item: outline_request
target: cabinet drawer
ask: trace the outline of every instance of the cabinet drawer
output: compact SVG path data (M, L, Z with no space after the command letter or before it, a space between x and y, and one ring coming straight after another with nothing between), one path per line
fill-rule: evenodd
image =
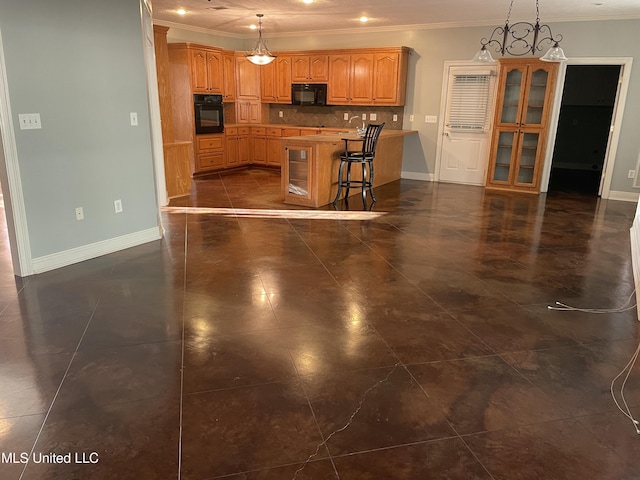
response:
M201 155L197 156L198 170L205 170L224 167L224 157L222 152L217 154L213 154Z
M282 129L280 128L267 128L267 132L266 132L268 136L276 137L280 137L282 132Z
M251 134L254 135L266 135L266 128L264 127L251 127Z
M300 129L300 134L301 136L310 135L315 135L321 132L320 131L319 129Z
M249 135L251 130L249 127L238 127L238 135Z
M296 136L300 136L300 129L290 128L284 128L282 131L282 136L285 137Z
M225 134L228 136L237 136L238 134L238 127L228 127L226 128L225 129Z
M219 135L214 137L206 137L202 138L202 137L197 138L198 146L198 151L211 150L219 150L223 149L223 135Z

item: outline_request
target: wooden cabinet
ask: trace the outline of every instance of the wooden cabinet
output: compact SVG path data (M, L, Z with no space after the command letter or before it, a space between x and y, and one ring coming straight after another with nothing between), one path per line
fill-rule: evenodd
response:
M196 136L196 150L195 173L202 173L214 170L225 168L224 153L224 134L212 134L210 135L200 135Z
M223 53L223 102L235 102L236 98L235 91L236 86L235 65L235 57L233 53Z
M373 54L365 53L359 54L354 54L330 55L329 60L329 75L327 99L327 103L332 104L355 104L362 105L371 104L373 100Z
M266 160L267 165L271 166L280 167L282 160L281 143L280 138L281 138L283 129L278 127L268 127L266 132L267 136L267 153Z
M215 51L203 49L190 49L191 61L192 89L194 93L200 93L223 94L223 66L222 55L219 51Z
M251 127L252 163L260 165L267 165L267 146L266 127Z
M408 53L402 51L398 52L384 52L374 54L373 79L373 105L404 105L405 101L408 61Z
M263 117L268 118L268 105L263 106L259 100L236 100L236 122L241 123L256 124L262 122Z
M515 190L538 193L539 185L547 138L548 120L552 104L558 64L545 62L535 59L502 59L500 63L498 101L492 139L491 153L487 178L487 188Z
M260 77L261 87L261 99L263 103L280 103L291 104L291 56L278 56L275 61L261 67Z
M328 55L318 54L320 55L295 55L291 57L292 65L292 82L297 83L323 83L328 81Z
M238 100L243 99L260 99L260 70L261 66L255 65L243 56L235 56L236 70L236 97Z

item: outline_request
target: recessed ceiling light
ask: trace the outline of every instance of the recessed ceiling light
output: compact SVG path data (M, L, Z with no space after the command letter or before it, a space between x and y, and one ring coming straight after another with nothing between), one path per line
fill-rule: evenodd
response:
M187 13L185 9L181 8L177 10L177 13L180 15L185 15Z
M359 19L360 22L365 23L369 21L369 18L365 16L361 16Z
M313 0L303 0L304 3L309 4L313 3L315 1Z
M253 30L254 30L258 28L257 25L256 25L253 24L248 27Z

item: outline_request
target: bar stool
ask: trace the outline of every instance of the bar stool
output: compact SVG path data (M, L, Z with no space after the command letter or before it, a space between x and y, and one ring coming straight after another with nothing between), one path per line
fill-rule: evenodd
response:
M343 187L346 187L345 200L348 199L350 187L361 187L363 204L366 209L366 190L369 189L373 204L377 201L373 192L374 172L374 168L373 161L375 157L378 138L385 123L377 125L369 124L366 129L364 137L357 139L343 139L345 142L345 152L340 155L340 164L338 176L338 190L335 198L332 204L335 206L341 195ZM351 166L355 163L361 164L362 170L362 180L351 180ZM361 150L353 151L349 151L349 144L352 142L362 142ZM347 168L346 181L344 178L344 170L345 164ZM369 172L367 179L367 165Z

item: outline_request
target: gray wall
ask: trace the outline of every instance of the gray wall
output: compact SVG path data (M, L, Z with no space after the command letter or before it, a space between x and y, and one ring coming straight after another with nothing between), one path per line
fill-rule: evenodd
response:
M3 40L9 90L32 254L34 258L152 228L158 226L149 123L149 119L139 0L67 0L60 2L45 0L3 0L0 4L0 30ZM41 113L42 130L19 130L18 113ZM138 112L139 127L130 127L129 112ZM124 211L116 216L113 204L114 199L122 199ZM85 221L75 221L76 206L84 207Z
M470 28L418 29L393 32L357 33L336 33L329 35L316 35L309 33L277 37L271 34L267 36L268 47L274 50L299 50L333 48L390 46L407 46L414 49L410 58L407 101L405 108L404 128L418 130L419 136L406 139L403 171L419 173L434 173L437 136L437 125L424 123L424 115L439 115L440 110L444 61L470 60L479 47L479 38L490 35L492 27L474 27ZM621 20L561 23L552 24L554 33L561 33L564 37L562 44L566 54L571 57L640 57L640 44L637 33L640 29L640 20ZM640 146L640 138L636 133L640 120L640 74L637 64L632 74L611 188L615 191L634 191L631 180L627 178L627 170L636 168ZM243 49L250 49L256 39L245 39ZM408 120L411 113L416 117L412 124Z

